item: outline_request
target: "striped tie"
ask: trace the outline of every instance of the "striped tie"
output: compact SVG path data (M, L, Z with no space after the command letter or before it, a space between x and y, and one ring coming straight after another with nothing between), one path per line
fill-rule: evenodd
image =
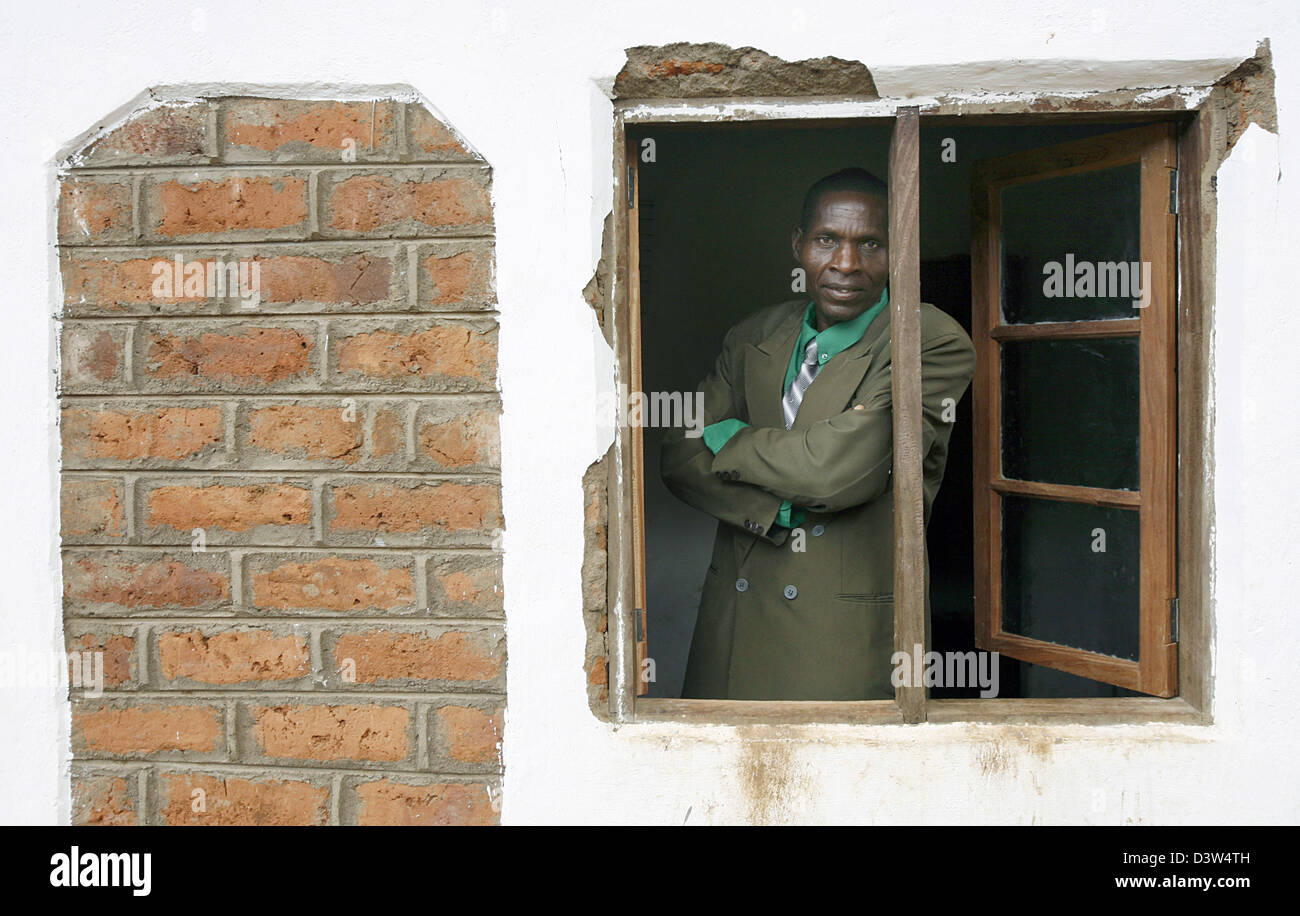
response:
M817 374L820 366L816 338L807 345L803 362L797 374L783 398L782 404L786 429L792 428L806 390Z

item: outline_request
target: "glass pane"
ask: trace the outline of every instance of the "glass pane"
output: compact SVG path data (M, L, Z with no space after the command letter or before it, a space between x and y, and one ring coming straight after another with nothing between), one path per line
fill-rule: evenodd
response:
M1139 163L1012 185L1001 190L1001 272L1003 321L1019 323L1138 317L1132 302L1141 296L1143 278L1151 274L1140 267L1140 167Z
M1137 490L1139 486L1139 350L1137 338L1100 338L1076 340L1005 341L1001 344L1002 398L1002 467L1005 478L1115 489Z
M1002 498L1003 563L1002 568L1003 630L1023 636L1136 661L1139 650L1139 511L1007 495Z

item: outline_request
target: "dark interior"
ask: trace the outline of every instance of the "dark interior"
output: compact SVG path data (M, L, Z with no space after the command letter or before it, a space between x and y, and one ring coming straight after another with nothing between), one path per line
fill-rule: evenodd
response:
M714 362L727 328L754 309L802 295L791 292L791 236L806 189L821 176L855 164L886 178L891 120L839 124L653 125L632 134L634 142L653 137L656 161L639 163L640 241L644 391L692 392ZM925 126L921 131L921 296L971 329L970 180L974 161L1136 125L1081 123L1022 126ZM676 500L661 483L658 461L662 429L644 429L648 640L657 675L649 696L678 697L716 521ZM941 652L974 650L971 392L960 402L944 482L935 502L927 533L930 560L933 649ZM1003 657L999 673L999 697L1103 697L1141 694ZM1026 386L1059 386L1061 373L1039 371L1025 359ZM1109 622L1085 620L1081 630L1064 636L1110 645L1095 631ZM1031 506L1020 531L1050 531L1051 518L1039 519ZM931 689L931 697L976 697L978 687ZM1050 547L1050 538L1027 542L1021 555L1039 559ZM943 150L955 151L955 162L944 161ZM1060 449L1078 451L1070 441Z

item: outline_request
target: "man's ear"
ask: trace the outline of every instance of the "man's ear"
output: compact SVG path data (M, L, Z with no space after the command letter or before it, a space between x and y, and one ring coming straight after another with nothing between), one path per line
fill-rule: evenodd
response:
M799 251L802 240L802 231L800 227L795 227L792 233L791 241L792 247L792 254L796 262L800 262L800 255Z

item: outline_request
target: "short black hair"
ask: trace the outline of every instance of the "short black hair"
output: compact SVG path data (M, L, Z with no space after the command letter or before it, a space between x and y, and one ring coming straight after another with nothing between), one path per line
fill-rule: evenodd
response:
M885 182L871 172L859 167L849 167L821 178L811 186L804 197L799 225L800 231L807 231L816 210L820 197L828 193L845 191L856 192L879 197L888 204L888 188Z

